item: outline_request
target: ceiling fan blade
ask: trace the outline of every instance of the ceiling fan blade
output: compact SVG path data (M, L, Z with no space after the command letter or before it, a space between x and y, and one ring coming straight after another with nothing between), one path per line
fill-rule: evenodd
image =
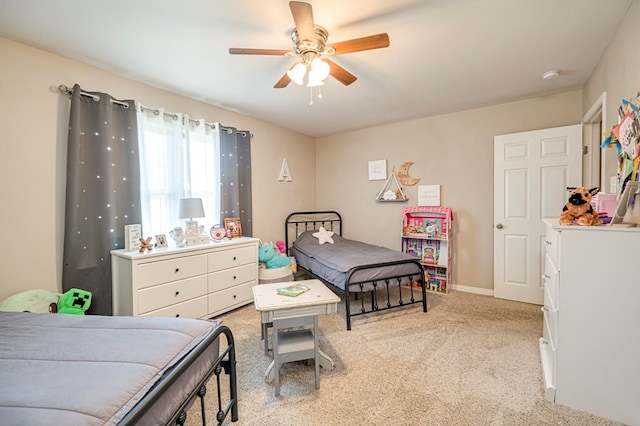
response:
M352 74L348 71L325 57L322 59L329 64L330 68L330 75L337 79L340 82L345 85L349 85L356 81L357 77Z
M232 54L258 55L270 55L283 56L290 52L289 50L265 49L238 48L229 48L229 53Z
M282 77L274 86L274 88L283 88L287 87L291 80L287 73L285 73Z
M315 29L313 19L312 6L307 3L295 1L290 1L289 4L295 24L299 39L302 40L315 40Z
M330 45L335 51L335 55L337 55L361 51L388 47L390 44L388 33L381 33L374 35L340 42Z

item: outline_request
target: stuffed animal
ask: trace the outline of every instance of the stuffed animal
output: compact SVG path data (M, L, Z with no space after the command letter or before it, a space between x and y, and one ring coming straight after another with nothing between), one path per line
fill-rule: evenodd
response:
M0 311L11 312L22 312L45 313L51 312L55 313L57 309L57 304L61 295L56 293L41 289L34 289L25 291L12 295L0 302Z
M90 305L92 296L90 292L76 288L72 288L64 293L62 295L58 301L57 308L58 313L68 314L83 315Z
M277 240L275 244L278 249L280 253L284 254L286 253L286 249L284 241L280 240Z
M273 243L270 242L259 247L259 257L258 255L259 262L262 262L266 264L267 269L276 268L282 267L290 265L290 260L288 257L277 255Z
M586 226L599 225L603 223L597 212L594 211L591 205L592 196L599 192L599 188L595 187L590 189L583 187L568 187L567 189L571 191L568 202L564 207L559 221L560 225L572 225L574 222L579 225Z

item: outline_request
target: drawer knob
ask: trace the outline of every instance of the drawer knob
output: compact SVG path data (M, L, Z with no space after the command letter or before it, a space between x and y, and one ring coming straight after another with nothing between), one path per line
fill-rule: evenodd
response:
M179 295L179 291L176 291L175 294L175 296L178 296Z
M176 318L180 317L180 314L176 314L175 316Z
M236 299L237 295L234 294L233 297L233 299Z
M234 255L233 260L234 261L237 259Z
M236 276L233 276L233 280L236 280Z
M175 271L175 273L178 273L179 272L179 268L176 268Z

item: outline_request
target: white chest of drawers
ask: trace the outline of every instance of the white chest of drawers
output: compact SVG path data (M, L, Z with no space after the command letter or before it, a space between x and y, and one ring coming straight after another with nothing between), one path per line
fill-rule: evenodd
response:
M155 249L150 252L143 253L115 250L111 252L113 299L113 315L155 316L172 317L209 318L249 303L253 302L252 287L258 283L258 239L244 237L206 245Z
M543 336L540 340L543 376L546 396L548 400L629 425L640 425L640 228L627 229L606 227L559 226L556 221L547 221L544 280L545 290Z

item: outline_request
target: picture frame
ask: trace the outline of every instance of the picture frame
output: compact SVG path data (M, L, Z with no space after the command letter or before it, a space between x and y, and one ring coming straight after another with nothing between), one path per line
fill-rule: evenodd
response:
M383 180L387 179L387 160L374 160L368 162L368 178L370 181L375 180Z
M240 218L225 218L224 223L225 229L229 238L240 238L242 235L241 223Z
M157 234L159 235L155 235L156 247L160 248L164 247L168 247L167 239L166 238L165 234Z

